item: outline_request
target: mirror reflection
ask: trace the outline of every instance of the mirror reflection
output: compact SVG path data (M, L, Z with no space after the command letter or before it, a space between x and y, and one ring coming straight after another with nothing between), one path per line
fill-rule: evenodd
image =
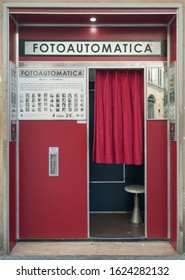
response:
M160 68L156 67L154 68L152 67L147 69L147 91L148 119L166 119L167 117L168 102L167 101L167 69L165 68Z

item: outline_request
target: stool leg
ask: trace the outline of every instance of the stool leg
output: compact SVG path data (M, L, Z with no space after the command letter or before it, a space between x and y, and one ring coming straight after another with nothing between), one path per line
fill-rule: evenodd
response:
M135 224L139 224L143 222L142 221L139 207L139 198L137 194L135 194L134 199L134 208L132 213L131 222L131 223Z

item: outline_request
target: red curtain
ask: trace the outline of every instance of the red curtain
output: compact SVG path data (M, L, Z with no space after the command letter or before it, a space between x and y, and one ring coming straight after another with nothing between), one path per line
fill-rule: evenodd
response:
M93 152L93 161L97 163L114 163L119 164L121 163L138 165L143 164L144 158L144 81L143 70L96 70L95 89L94 125Z

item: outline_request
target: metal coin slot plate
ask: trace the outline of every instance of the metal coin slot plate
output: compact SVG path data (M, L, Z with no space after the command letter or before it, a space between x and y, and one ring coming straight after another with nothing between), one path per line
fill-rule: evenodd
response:
M59 148L57 147L49 147L48 159L49 163L49 176L59 176Z

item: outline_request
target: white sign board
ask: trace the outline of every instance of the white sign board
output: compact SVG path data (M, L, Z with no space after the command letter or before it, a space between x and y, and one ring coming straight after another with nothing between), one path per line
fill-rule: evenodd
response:
M50 56L56 55L61 56L153 56L158 55L158 56L162 55L162 41L20 41L20 55L25 56L29 55Z
M18 68L18 118L21 120L25 119L40 120L58 120L62 119L69 120L86 120L86 69L84 68L65 69L59 68Z

